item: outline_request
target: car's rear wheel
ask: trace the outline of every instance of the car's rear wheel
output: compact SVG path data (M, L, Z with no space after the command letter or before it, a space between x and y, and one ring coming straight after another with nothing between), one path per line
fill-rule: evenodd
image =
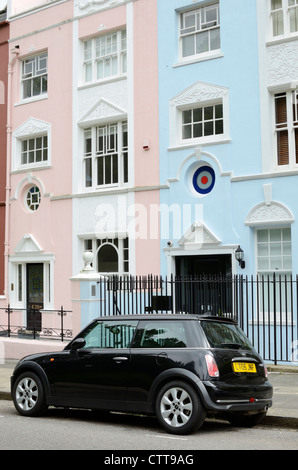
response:
M46 407L45 402L45 397L43 388L42 383L38 376L32 372L29 371L22 374L17 378L14 384L12 391L12 396L14 404L16 409L21 415L28 416L37 416L41 414L45 411Z
M156 415L161 426L169 432L175 434L188 434L193 432L196 430L203 424L206 414L199 397L191 385L181 381L173 381L163 386L157 397L156 404Z

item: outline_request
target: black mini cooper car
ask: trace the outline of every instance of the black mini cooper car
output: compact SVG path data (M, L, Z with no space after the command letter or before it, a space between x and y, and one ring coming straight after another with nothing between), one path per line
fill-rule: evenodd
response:
M208 413L221 413L234 425L251 426L258 424L272 404L272 387L268 380L265 365L244 334L234 321L218 317L203 315L145 314L141 315L101 317L91 323L60 352L35 354L23 358L16 366L11 379L11 390L15 408L21 415L36 416L44 412L48 406L71 407L151 414L156 414L159 422L169 433L186 434L194 431L200 427Z

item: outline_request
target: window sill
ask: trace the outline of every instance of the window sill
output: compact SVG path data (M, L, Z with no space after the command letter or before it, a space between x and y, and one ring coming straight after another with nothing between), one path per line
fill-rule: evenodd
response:
M29 104L34 102L41 101L47 99L48 99L48 94L42 94L44 95L39 95L32 98L23 99L23 100L19 102L14 104L15 108L17 106L21 106L27 104Z
M281 44L290 42L294 41L298 41L298 32L290 36L286 36L273 38L267 41L266 42L266 46L268 47Z
M175 68L200 62L204 61L211 60L223 57L225 55L220 51L216 51L213 53L203 54L190 58L186 59L182 59L177 63L173 64L173 68Z
M226 144L231 142L231 139L228 137L222 137L221 139L204 141L192 140L191 142L174 144L169 147L168 148L169 151L172 151L197 147L211 146L214 145Z
M11 174L28 173L28 171L37 171L51 169L52 167L52 165L51 164L39 165L35 164L37 165L31 164L33 165L27 165L21 166L11 171Z
M127 78L127 74L122 74L124 75L119 75L111 77L107 77L103 79L100 80L87 82L83 84L78 85L78 90L82 90L102 85L109 83L112 83L124 80L128 79Z

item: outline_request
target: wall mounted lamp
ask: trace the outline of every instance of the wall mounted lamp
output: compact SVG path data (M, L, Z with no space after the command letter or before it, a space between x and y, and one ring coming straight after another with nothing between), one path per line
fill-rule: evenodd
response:
M242 269L244 269L245 268L244 253L239 244L238 247L235 252L235 257L239 264Z

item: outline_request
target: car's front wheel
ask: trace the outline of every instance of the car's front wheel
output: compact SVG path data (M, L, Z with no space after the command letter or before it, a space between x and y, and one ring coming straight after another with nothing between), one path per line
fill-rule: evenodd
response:
M206 414L199 397L191 385L181 381L173 381L162 387L157 397L156 404L156 414L160 425L169 432L175 434L188 434L193 432L198 429L203 424Z
M37 416L43 413L46 408L45 403L45 399L43 387L41 381L37 375L30 371L22 374L17 378L14 384L12 391L12 396L14 404L16 409L21 415L28 416Z

